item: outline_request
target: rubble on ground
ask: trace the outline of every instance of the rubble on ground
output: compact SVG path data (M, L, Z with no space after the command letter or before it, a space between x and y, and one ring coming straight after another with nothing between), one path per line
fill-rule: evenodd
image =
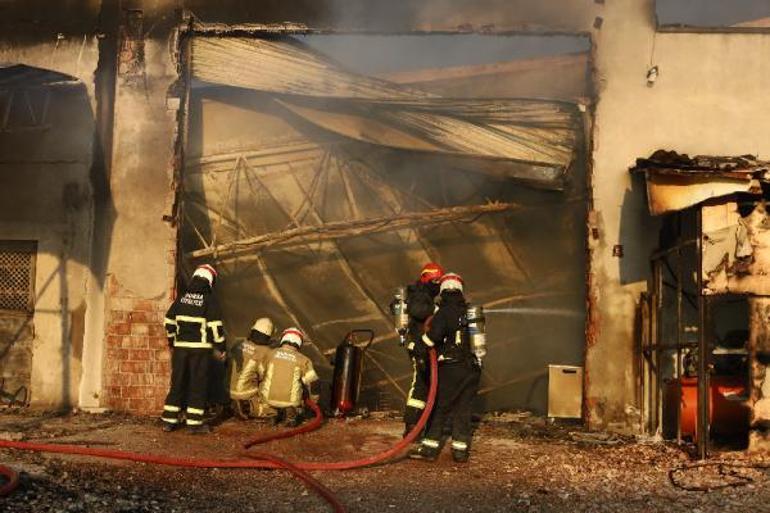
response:
M406 460L356 471L312 472L314 476L335 492L351 512L409 512L425 510L448 512L639 512L660 511L689 513L761 511L770 503L770 457L728 451L715 456L716 461L730 463L720 469L718 465L694 466L685 450L667 443L639 443L631 437L605 433L587 433L575 425L550 422L527 413L488 415L477 429L470 464L455 465L446 450L436 464ZM10 497L0 501L0 511L18 513L69 512L107 513L184 512L327 512L329 507L285 472L250 470L195 470L58 455L1 450L0 461L21 471L21 487ZM240 441L257 431L276 429L267 424L227 420L212 435L192 437L183 430L164 435L153 419L114 414L94 415L43 415L23 414L0 414L0 431L30 441L53 442L194 457L236 457ZM347 421L329 420L321 430L296 438L274 442L263 448L292 460L332 461L384 450L399 440L403 425L390 415L374 415L370 418Z

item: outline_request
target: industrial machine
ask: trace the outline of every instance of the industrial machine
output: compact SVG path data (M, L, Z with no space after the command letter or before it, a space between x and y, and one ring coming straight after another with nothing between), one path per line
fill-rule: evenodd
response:
M349 415L355 411L360 391L364 353L372 342L374 337L374 332L370 329L357 329L349 332L335 350L331 408L333 416L338 417Z

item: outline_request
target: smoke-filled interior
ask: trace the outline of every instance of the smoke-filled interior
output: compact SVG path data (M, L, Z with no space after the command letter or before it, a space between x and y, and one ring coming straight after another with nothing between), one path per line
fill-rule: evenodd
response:
M304 351L313 359L323 379L331 379L329 359L349 329L372 328L376 338L365 357L362 398L370 408L400 408L411 382L411 366L394 330L388 308L395 287L415 280L422 264L432 260L464 276L468 300L487 307L488 351L481 392L484 410L519 408L545 412L547 364L582 364L585 311L585 165L584 114L578 104L588 92L585 40L575 37L573 53L558 45L550 53L518 51L514 40L494 37L506 61L490 63L482 51L474 61L472 40L453 62L450 47L438 65L425 69L426 61L404 55L404 69L394 69L393 60L379 67L366 55L382 55L383 37L356 36L358 52L351 56L348 43L335 45L332 36L264 38L199 37L192 40L192 79L188 143L182 189L181 264L187 272L197 263L213 262L221 272L218 289L231 339L246 335L256 317L271 316L281 328L296 324L310 336ZM430 53L437 43L426 37L400 45Z

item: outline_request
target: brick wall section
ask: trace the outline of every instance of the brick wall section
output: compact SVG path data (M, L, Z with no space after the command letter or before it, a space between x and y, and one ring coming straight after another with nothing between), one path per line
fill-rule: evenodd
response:
M134 297L111 277L107 310L103 390L103 405L111 410L145 414L157 414L161 412L169 384L170 368L170 354L163 324L164 316L171 299L151 300Z

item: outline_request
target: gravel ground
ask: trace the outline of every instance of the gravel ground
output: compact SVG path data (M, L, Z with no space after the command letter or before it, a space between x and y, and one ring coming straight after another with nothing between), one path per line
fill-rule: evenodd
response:
M420 511L463 512L684 512L688 513L770 511L770 471L746 466L770 466L770 457L732 452L718 453L717 458L743 467L703 467L675 474L676 480L687 486L722 486L729 483L740 484L706 492L685 491L670 484L669 471L690 461L683 449L661 443L645 444L622 438L576 432L576 428L549 425L543 419L508 414L483 422L476 433L471 461L465 465L454 464L447 450L435 464L406 460L362 470L313 474L334 491L351 512L415 512ZM0 500L0 511L17 513L70 512L144 512L326 512L330 508L285 472L245 470L190 470L68 456L0 450L0 461L22 472L21 486L12 496ZM110 414L58 416L19 412L0 414L0 437L177 455L226 458L236 453L238 442L254 432L274 429L260 424L228 420L211 435L194 437L182 431L166 435L149 419ZM335 460L360 456L387 448L397 441L402 427L396 418L328 422L320 431L293 439L273 442L268 449L291 460Z

